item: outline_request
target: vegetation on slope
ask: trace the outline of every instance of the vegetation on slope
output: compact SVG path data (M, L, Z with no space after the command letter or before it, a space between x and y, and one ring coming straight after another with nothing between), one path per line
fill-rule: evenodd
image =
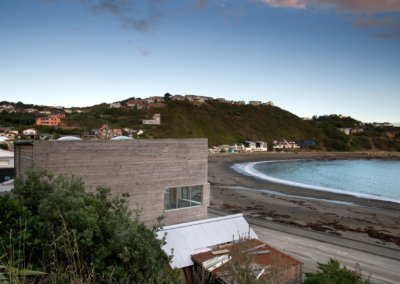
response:
M241 105L221 102L214 100L208 101L202 104L185 101L170 101L160 104L156 104L151 107L138 110L130 108L111 109L108 104L101 104L86 108L80 113L67 114L62 127L37 127L41 133L48 133L58 135L76 135L98 128L105 124L112 128L143 129L145 134L141 138L193 138L204 137L208 138L209 146L240 143L247 140L260 140L268 142L270 149L274 140L303 141L315 141L314 149L341 151L379 150L400 151L400 129L393 127L375 127L371 124L364 124L352 118L335 115L316 116L311 120L304 120L293 114L278 107L264 106ZM24 127L33 126L35 117L31 114L21 113L15 113L5 114L0 115L0 126L13 126L20 130ZM161 113L161 126L142 125L142 119L151 119L154 113ZM363 132L347 135L340 131L339 128L363 128Z
M164 283L174 279L174 272L170 274L164 269L170 259L161 249L163 241L156 238L157 226L150 229L137 221L127 209L125 196L112 198L109 189L101 188L95 193L86 192L81 179L55 177L45 172L37 172L31 171L25 180L18 182L11 195L0 195L0 278L0 282L23 283ZM46 274L31 273L40 271ZM30 271L27 276L25 268Z

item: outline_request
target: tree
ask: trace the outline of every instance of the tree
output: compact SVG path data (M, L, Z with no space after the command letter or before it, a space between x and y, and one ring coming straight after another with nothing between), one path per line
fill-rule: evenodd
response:
M306 277L303 284L334 284L338 283L345 284L367 284L371 283L369 279L365 280L362 279L361 272L359 266L356 266L356 270L354 271L347 269L346 266L341 266L339 262L335 259L331 259L326 263L318 263L318 271L314 273L305 273Z
M169 101L171 99L172 95L171 94L167 92L167 93L164 94L164 99L165 101Z
M31 170L25 179L17 181L12 195L0 196L0 206L1 228L6 231L0 235L18 239L7 242L6 238L1 239L3 247L0 246L0 255L6 254L9 259L16 259L27 267L48 273L40 281L54 283L151 283L167 282L174 279L173 275L164 270L171 258L162 251L161 247L165 241L156 238L156 233L160 226L155 226L149 229L143 224L137 221L129 210L126 199L127 195L112 197L109 188L100 188L94 193L85 191L84 185L81 179L77 178L60 176L56 177L44 171L35 171ZM21 247L21 236L23 236L23 251L15 249ZM16 251L19 255L11 255Z

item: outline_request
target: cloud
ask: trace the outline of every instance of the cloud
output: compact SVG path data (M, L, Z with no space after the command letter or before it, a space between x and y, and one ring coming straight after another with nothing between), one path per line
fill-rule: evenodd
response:
M400 19L393 16L375 17L370 16L368 17L360 17L355 20L354 23L355 26L363 28L370 28L376 31L372 34L376 37L382 39L400 39Z
M287 8L304 9L305 7L305 1L303 0L258 0L261 2L270 6L274 7Z
M322 8L324 7L329 8L333 8L339 12L346 13L359 13L372 14L392 12L400 12L400 1L396 0L257 0L260 2L268 5L274 7L280 7L302 9L308 7Z
M378 38L385 39L400 39L400 0L257 0L272 7L277 7L299 9L305 9L309 8L320 9L333 9L341 14L350 14L355 18L354 25L358 27L374 30L373 35Z
M354 13L361 13L372 14L392 12L396 12L400 11L400 1L396 0L303 0L308 4L319 6L326 6L336 8L339 12Z
M103 13L107 13L117 18L121 25L121 27L134 30L145 33L151 30L159 21L164 16L164 12L162 8L163 0L149 0L145 1L137 0L80 0L80 3L96 14Z

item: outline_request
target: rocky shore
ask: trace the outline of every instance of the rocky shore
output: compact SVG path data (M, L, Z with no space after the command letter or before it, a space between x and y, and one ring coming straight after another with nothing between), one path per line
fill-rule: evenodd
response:
M260 161L294 159L400 159L400 153L389 152L336 153L316 152L284 153L268 153L232 154L209 154L209 181L211 185L211 208L233 213L241 212L245 215L324 232L353 239L385 246L400 248L400 203L360 198L354 196L314 190L288 185L280 184L258 179L235 172L231 167L235 163L254 161ZM270 191L261 193L262 189Z

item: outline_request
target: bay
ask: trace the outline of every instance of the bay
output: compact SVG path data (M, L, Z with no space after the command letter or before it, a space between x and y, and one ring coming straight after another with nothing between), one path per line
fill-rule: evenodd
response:
M391 201L400 203L400 161L386 160L287 160L283 161L270 161L235 164L233 167L236 171L262 179L268 180L274 182L286 184L318 190L328 191L353 195L364 198L370 198Z

